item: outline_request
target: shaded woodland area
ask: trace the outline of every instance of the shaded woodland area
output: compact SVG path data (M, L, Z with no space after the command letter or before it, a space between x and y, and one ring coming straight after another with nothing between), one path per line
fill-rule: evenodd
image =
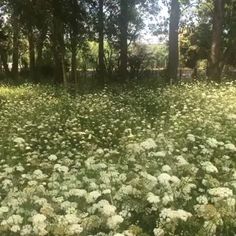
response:
M5 76L17 80L21 71L33 82L40 82L45 76L49 80L59 84L78 86L78 71L96 71L96 77L100 84L115 79L121 82L138 77L140 71L166 68L162 74L167 82L176 83L178 79L178 68L191 68L193 72L192 76L197 77L198 68L205 70L208 77L212 80L221 81L222 72L226 73L235 67L236 12L236 0L223 0L207 1L203 0L181 1L175 0L167 1L147 0L143 1L135 0L126 1L88 0L83 1L71 0L61 0L57 1L51 0L1 0L1 18L0 49L2 70ZM154 54L152 50L147 50L147 45L137 40L141 31L145 26L145 22L150 27L152 34L163 36L168 40L160 41L166 51L164 60L158 53ZM163 6L168 8L169 16L161 16ZM157 60L163 60L158 65Z

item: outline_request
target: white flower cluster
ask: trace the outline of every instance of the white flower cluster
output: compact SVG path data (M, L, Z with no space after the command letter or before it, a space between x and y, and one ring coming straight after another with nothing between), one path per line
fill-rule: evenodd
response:
M166 221L166 222L178 220L187 221L188 218L193 216L192 215L192 214L188 212L181 209L175 210L170 209L166 208L165 208L161 211L160 216L160 217L162 221Z
M99 93L73 97L58 90L55 96L53 89L39 86L24 86L8 90L1 94L5 88L0 88L1 105L0 114L0 179L1 183L0 194L0 235L35 236L45 235L72 236L87 235L92 236L126 236L149 235L161 236L170 235L204 235L215 236L219 231L223 235L235 235L236 203L235 139L236 127L233 115L236 109L236 86L231 84L221 86L196 84L156 89L144 89L138 86L130 90L125 89L116 93L107 88ZM150 105L152 109L146 109Z
M46 217L42 214L37 214L32 217L33 231L36 235L43 236L48 234L48 231L46 230L47 224L45 221L46 221Z

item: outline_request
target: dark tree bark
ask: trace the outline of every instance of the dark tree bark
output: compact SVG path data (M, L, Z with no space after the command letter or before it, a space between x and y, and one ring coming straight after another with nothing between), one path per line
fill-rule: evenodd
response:
M37 41L36 50L37 50L37 54L36 65L38 73L39 73L39 71L42 65L43 59L43 51L44 43L46 39L47 32L47 28L43 28L45 29L41 29L41 31L39 37Z
M121 10L120 17L120 70L121 78L122 80L126 80L128 75L127 67L128 61L128 20L128 1L126 0L120 0L120 12Z
M40 80L42 70L43 58L43 51L44 43L46 39L47 32L47 28L43 28L42 30L41 28L38 38L35 43L36 43L35 49L36 49L37 56L35 60L35 80L33 81L37 82L41 81Z
M172 0L171 3L170 23L169 28L169 56L167 70L167 75L168 83L176 83L178 79L179 56L179 32L180 12L180 4L178 0Z
M30 28L29 31L28 35L29 49L29 57L30 73L30 77L32 81L36 81L35 72L35 41L34 34L32 28Z
M71 79L73 83L74 83L76 87L78 86L77 73L77 45L78 47L77 39L77 35L73 35L72 33L71 38L71 53L72 51L71 60Z
M64 36L64 22L63 22L61 13L60 4L55 0L53 2L53 25L52 30L53 30L52 34L52 38L53 50L55 67L54 76L54 81L55 83L64 84L65 87L67 87L67 83L65 71L65 62L64 57L65 53Z
M223 0L214 0L214 8L213 23L212 36L211 53L209 63L209 68L208 70L210 79L215 81L220 82L221 74L221 67L220 65L222 57L222 37L223 29L224 11L225 1Z
M103 85L104 83L105 69L104 52L104 0L99 0L99 8L98 21L99 39L99 63L98 68L99 80Z
M7 61L7 54L6 50L2 50L0 51L2 64L3 65L4 71L7 77L11 74L10 73L9 67Z
M77 0L73 0L72 5L72 16L70 33L71 49L71 54L72 52L71 59L71 82L74 83L75 87L76 90L78 86L77 67L77 55L78 49L77 51L78 45L78 36L79 32L78 25L78 15L79 9L78 2Z
M13 35L13 46L12 63L12 75L14 79L16 79L18 78L19 68L19 36L20 32L19 27L19 20L17 16L13 13L12 23Z

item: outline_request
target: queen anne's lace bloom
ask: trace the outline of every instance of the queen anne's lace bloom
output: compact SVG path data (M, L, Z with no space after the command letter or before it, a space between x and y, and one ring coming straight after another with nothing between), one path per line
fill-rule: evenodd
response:
M219 187L217 188L213 188L208 190L208 193L213 196L215 197L224 198L232 197L233 195L233 191L230 189L226 187Z
M140 146L146 150L154 149L157 148L157 144L156 143L153 139L150 138L146 140L141 143L140 142Z
M155 195L154 194L150 192L151 193L148 193L147 197L147 201L152 204L155 204L160 202L160 197Z
M167 220L173 221L171 220L176 220L181 219L179 220L187 221L188 218L192 216L192 214L188 212L181 209L176 210L168 209L169 208L165 208L161 211L160 216L160 218L164 220L165 220L169 221Z
M113 215L115 216L111 216L109 219L108 217L107 224L110 229L114 229L120 224L124 221L123 217L122 217L119 215Z
M210 161L206 161L206 162L201 163L203 169L208 173L218 173L218 171L217 167L213 165Z

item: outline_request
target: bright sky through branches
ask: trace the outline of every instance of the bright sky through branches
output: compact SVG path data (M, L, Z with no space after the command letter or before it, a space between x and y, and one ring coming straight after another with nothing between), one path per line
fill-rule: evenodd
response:
M159 13L156 17L152 17L152 19L151 21L147 15L147 17L144 22L145 22L146 27L142 31L140 35L140 36L139 40L143 43L148 44L157 44L161 42L160 37L160 35L156 35L153 33L156 29L153 27L158 27L157 24L159 20L160 19L164 19L168 18L168 14L169 15L167 7L162 4L161 5L161 9Z

